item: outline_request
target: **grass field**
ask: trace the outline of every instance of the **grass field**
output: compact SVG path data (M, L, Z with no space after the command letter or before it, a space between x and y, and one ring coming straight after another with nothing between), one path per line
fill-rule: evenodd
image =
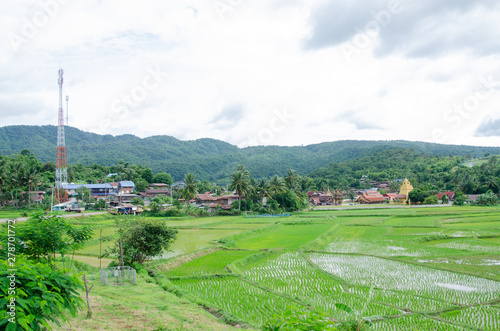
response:
M138 312L135 318L128 316L125 322L138 329L133 319L152 318L149 328L169 320L180 329L231 329L227 323L248 328L256 328L272 314L281 312L291 305L307 308L318 308L337 319L354 318L335 308L335 303L344 303L358 311L359 316L379 316L372 328L376 330L500 330L500 208L463 207L422 208L315 210L283 218L220 217L164 219L170 226L178 228L180 234L168 253L145 265L155 274L154 279L144 274L137 288L145 285L149 291L143 295L134 291L117 291L97 285L94 299L101 313L123 321L125 317L113 311L111 301L122 297L127 302L145 300L147 308ZM97 257L100 228L108 246L116 240L114 220L107 216L79 218L78 224L90 224L95 227L95 237L78 254ZM75 331L94 326L84 319L77 319ZM176 293L179 301L188 306L186 320L182 322L183 312L172 293ZM115 322L95 326L99 329L119 327ZM120 307L126 313L132 306L121 302ZM165 300L166 314L162 315L162 307L158 300Z
M14 219L22 217L26 217L22 215L25 213L31 214L32 212L33 211L19 209L17 210L0 210L0 219Z

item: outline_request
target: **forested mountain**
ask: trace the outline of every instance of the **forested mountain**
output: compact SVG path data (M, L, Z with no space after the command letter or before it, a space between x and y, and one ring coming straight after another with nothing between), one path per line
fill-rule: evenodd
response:
M181 180L186 173L191 172L199 178L214 181L226 178L232 173L238 164L244 164L255 178L269 177L275 174L284 175L287 169L293 169L302 174L307 174L334 163L356 159L395 148L411 149L424 155L481 157L487 154L500 154L500 147L483 147L448 145L402 141L344 141L328 142L305 146L286 147L274 146L262 146L242 148L214 139L201 139L189 141L182 141L169 136L157 136L142 138L131 135L110 136L90 133L71 127L65 127L68 164L97 164L107 166L116 165L120 160L132 164L143 164L152 168L153 172L164 171L170 173L175 180ZM0 128L0 155L11 155L19 153L24 149L28 149L43 162L55 162L57 126L8 126Z

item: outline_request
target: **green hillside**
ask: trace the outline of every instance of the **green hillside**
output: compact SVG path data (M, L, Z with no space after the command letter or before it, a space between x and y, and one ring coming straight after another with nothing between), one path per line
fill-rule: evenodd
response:
M268 177L275 174L283 175L290 167L303 175L332 164L372 155L389 149L398 148L412 149L419 153L442 156L461 156L482 157L488 154L500 154L500 147L483 147L448 145L418 142L400 141L359 141L353 140L329 142L305 146L286 147L276 146L262 146L241 148L222 141L207 138L189 141L182 141L170 136L157 136L142 138L131 135L110 136L90 133L71 127L65 127L68 164L80 163L84 165L98 164L108 166L116 164L121 160L133 164L143 164L151 167L154 172L163 171L168 172L177 180L182 179L185 173L192 172L200 179L215 180L226 179L238 164L245 164L254 177ZM24 149L28 149L44 162L55 161L57 126L7 126L0 128L0 155L11 155L19 153Z

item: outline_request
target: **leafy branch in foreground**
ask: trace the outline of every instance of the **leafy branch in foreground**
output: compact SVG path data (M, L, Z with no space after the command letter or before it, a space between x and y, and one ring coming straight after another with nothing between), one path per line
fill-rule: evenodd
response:
M78 279L79 275L68 275L64 273L70 270L53 270L48 264L35 263L27 259L22 255L17 255L16 260L16 269L13 275L7 271L12 268L6 260L0 260L0 272L5 275L11 275L11 277L1 277L0 284L0 329L5 330L37 330L52 329L47 322L52 322L61 327L61 322L68 322L68 315L75 316L85 305L83 300L79 296L77 291L83 289L82 282ZM13 280L16 287L10 287Z

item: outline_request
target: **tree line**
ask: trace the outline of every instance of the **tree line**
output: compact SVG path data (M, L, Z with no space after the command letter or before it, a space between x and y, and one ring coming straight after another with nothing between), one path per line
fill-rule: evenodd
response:
M340 189L352 198L354 189L368 189L372 187L371 181L389 182L389 191L398 192L401 179L408 178L416 190L412 194L415 202L423 202L428 197L444 191L453 191L465 194L498 194L500 190L500 163L496 155L486 157L481 160L473 159L467 156L433 156L411 149L392 148L383 150L372 155L337 163L332 163L307 175L302 175L297 171L290 168L284 171L285 175L256 176L252 177L247 167L242 165L237 166L226 179L218 183L197 179L195 173L189 172L184 175L184 182L190 183L189 192L182 197L179 193L176 197L190 200L198 193L203 193L208 191L220 194L223 188L238 192L246 200L238 202L238 210L256 210L263 207L264 198L268 199L272 209L277 206L285 210L292 210L303 204L306 191L314 190ZM0 156L0 206L4 205L8 202L14 206L34 207L32 196L22 192L41 190L49 193L54 184L55 166L51 161L43 163L26 149L19 154L11 156ZM95 164L87 166L80 164L68 165L68 181L80 184L129 180L134 182L137 191L143 191L152 183L173 184L173 178L169 173L161 171L156 173L147 165L129 163L120 160L117 164L110 166ZM45 204L50 204L50 199L45 199Z

